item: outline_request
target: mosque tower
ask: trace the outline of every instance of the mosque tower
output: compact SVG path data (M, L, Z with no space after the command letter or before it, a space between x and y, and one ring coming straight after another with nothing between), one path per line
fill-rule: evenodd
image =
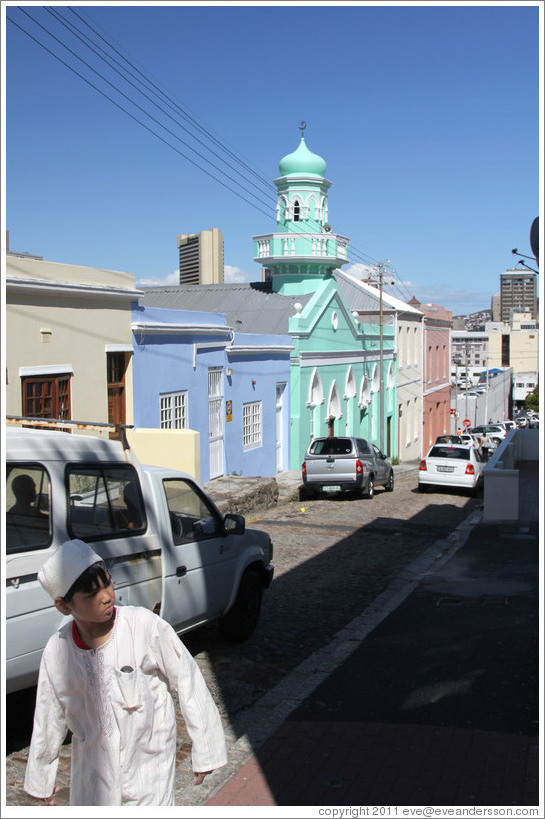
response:
M254 243L254 260L263 266L265 281L271 281L274 291L286 295L314 292L324 280L331 277L333 271L348 262L348 238L332 232L328 219L327 192L332 183L325 179L326 161L308 149L303 132L306 126L303 121L300 126L301 140L297 149L280 160L279 167L280 176L274 182L277 188L276 232L253 237Z

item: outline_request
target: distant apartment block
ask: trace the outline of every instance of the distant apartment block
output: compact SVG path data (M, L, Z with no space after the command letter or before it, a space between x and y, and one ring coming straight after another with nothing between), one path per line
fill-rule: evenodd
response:
M478 331L454 331L452 333L451 376L456 379L469 377L472 381L488 365L488 332Z
M500 285L501 321L507 323L511 322L513 312L529 312L534 320L538 318L537 288L537 275L533 272L517 270L508 270L500 276Z
M224 283L224 248L222 232L217 228L209 229L202 231L198 234L182 234L177 237L177 244L179 251L179 264L180 284L207 284Z

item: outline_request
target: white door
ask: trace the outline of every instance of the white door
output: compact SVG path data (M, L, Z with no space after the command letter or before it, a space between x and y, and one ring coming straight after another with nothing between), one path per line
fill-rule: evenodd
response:
M224 456L223 429L223 420L222 411L223 405L222 382L223 369L210 369L208 375L209 419L209 445L210 479L222 476L224 472L223 466Z
M281 471L283 468L283 424L284 420L283 411L283 397L286 384L281 383L276 385L276 465L277 471Z

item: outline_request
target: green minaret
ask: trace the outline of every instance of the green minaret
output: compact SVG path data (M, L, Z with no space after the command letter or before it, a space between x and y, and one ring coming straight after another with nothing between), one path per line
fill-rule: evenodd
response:
M254 241L254 260L263 266L266 280L271 280L274 290L285 295L314 292L323 281L331 276L333 270L348 262L348 238L332 232L328 219L327 193L331 183L325 178L326 164L324 159L307 148L303 132L306 126L303 121L300 126L301 140L296 150L281 159L279 165L280 177L274 180L277 189L276 232L253 237Z

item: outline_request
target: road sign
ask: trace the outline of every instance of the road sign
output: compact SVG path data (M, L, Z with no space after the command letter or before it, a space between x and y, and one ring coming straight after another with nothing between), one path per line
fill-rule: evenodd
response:
M463 420L463 425L466 429L470 427L471 426L471 422L469 418L468 420L467 418Z
M456 410L455 408L451 408L450 410L450 414L452 415L456 415Z

